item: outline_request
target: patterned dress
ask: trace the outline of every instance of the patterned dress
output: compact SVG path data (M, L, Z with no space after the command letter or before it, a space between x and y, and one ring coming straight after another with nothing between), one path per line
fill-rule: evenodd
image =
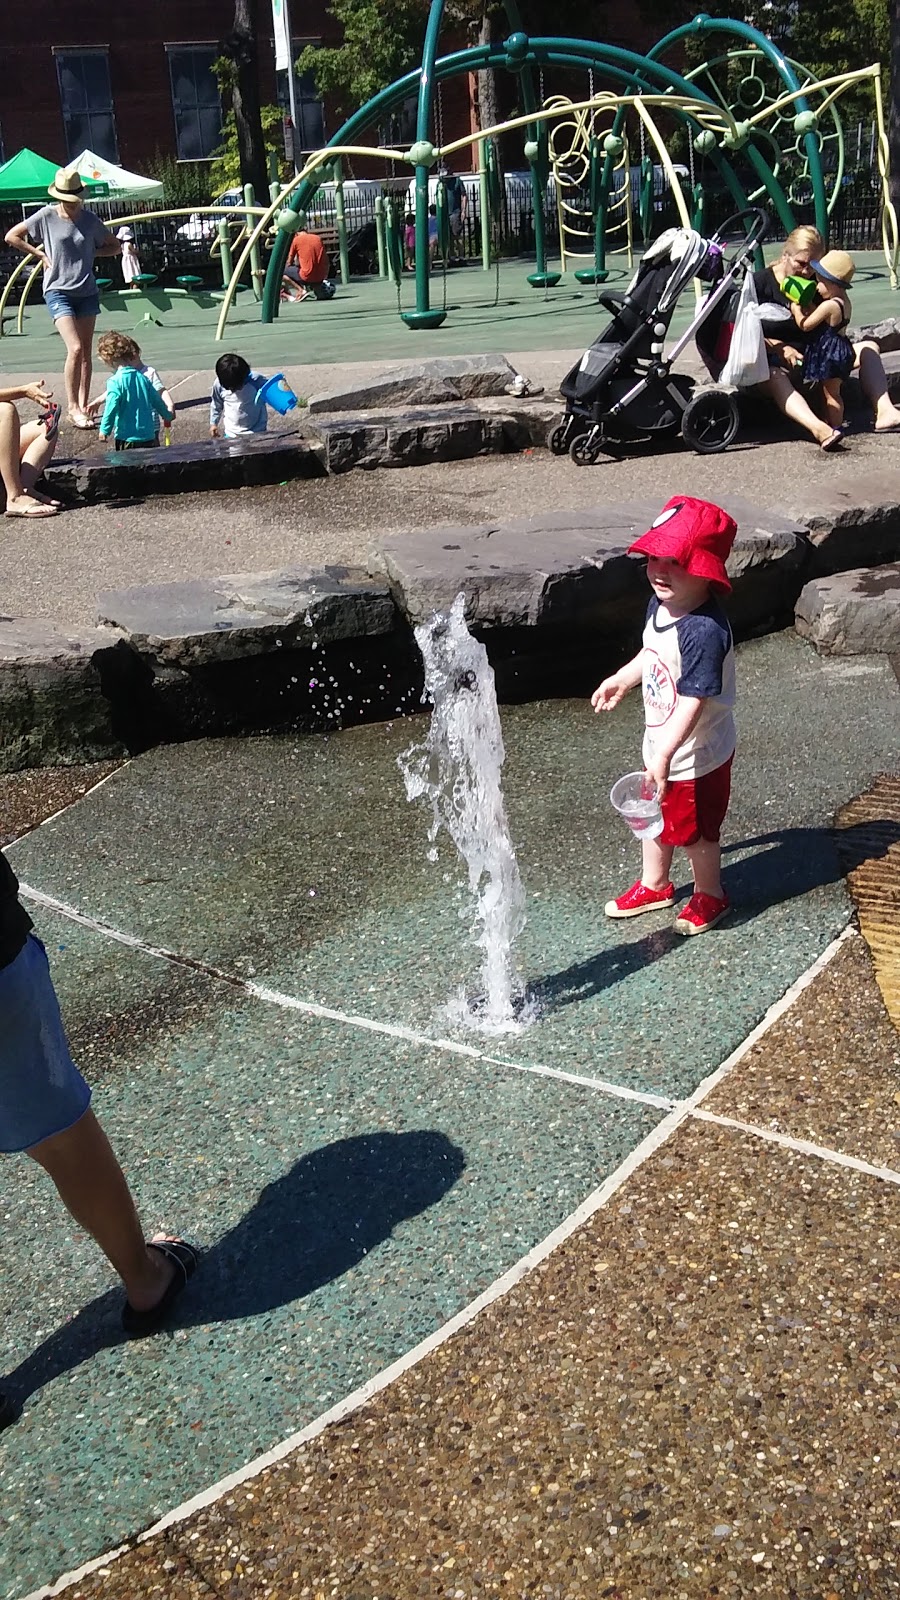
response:
M844 380L849 376L855 363L855 351L850 340L842 330L848 326L849 317L845 317L835 328L827 324L810 335L804 350L803 369L804 382L814 383L837 378Z

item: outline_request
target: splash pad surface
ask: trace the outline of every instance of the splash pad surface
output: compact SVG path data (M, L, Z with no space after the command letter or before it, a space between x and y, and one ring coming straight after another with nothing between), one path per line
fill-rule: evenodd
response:
M476 1055L449 1049L438 1008L478 964L460 919L459 866L446 848L429 863L422 812L406 804L394 759L420 725L404 720L321 739L205 743L158 750L136 761L9 852L15 871L36 894L65 903L93 925L27 902L47 945L75 1050L140 1199L148 1228L180 1226L209 1251L171 1335L128 1347L117 1342L119 1298L96 1251L77 1235L38 1173L19 1161L0 1165L5 1237L17 1240L4 1259L3 1385L25 1399L26 1418L0 1440L3 1522L0 1595L19 1596L99 1553L308 1422L456 1313L567 1217L692 1088L729 1053L846 922L850 909L827 827L835 809L896 758L897 683L882 660L825 663L787 634L739 650L740 746L725 863L736 915L705 940L677 941L664 914L624 926L604 921L601 903L636 876L636 851L607 802L610 780L629 767L639 746L639 702L598 720L583 701L504 709L507 810L528 900L521 968L544 1007L539 1022L511 1041L461 1040ZM160 945L186 959L160 960Z

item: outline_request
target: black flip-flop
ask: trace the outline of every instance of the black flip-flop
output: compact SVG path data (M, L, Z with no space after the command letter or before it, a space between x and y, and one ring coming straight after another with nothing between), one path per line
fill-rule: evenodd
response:
M199 1259L199 1251L185 1240L148 1240L148 1247L160 1252L174 1267L173 1277L161 1300L153 1307L144 1311L137 1310L127 1301L122 1314L122 1328L130 1337L142 1337L154 1333L166 1319L173 1305L186 1286L196 1269Z

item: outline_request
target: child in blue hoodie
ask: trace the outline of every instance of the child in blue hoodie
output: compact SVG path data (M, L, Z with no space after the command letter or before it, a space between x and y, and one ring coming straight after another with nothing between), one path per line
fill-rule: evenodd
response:
M116 369L108 381L102 417L99 426L99 435L102 440L114 433L116 450L154 448L158 445L159 419L170 424L174 419L174 412L142 369L140 352L133 340L120 334L108 333L98 343L98 352L106 364Z

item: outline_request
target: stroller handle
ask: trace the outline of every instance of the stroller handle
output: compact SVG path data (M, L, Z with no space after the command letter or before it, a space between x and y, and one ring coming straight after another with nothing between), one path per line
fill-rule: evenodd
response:
M748 218L753 219L746 235L745 243L748 248L756 248L764 239L768 231L769 219L767 213L759 207L751 206L730 215L716 230L710 242L720 245L724 242L724 237L734 226Z

